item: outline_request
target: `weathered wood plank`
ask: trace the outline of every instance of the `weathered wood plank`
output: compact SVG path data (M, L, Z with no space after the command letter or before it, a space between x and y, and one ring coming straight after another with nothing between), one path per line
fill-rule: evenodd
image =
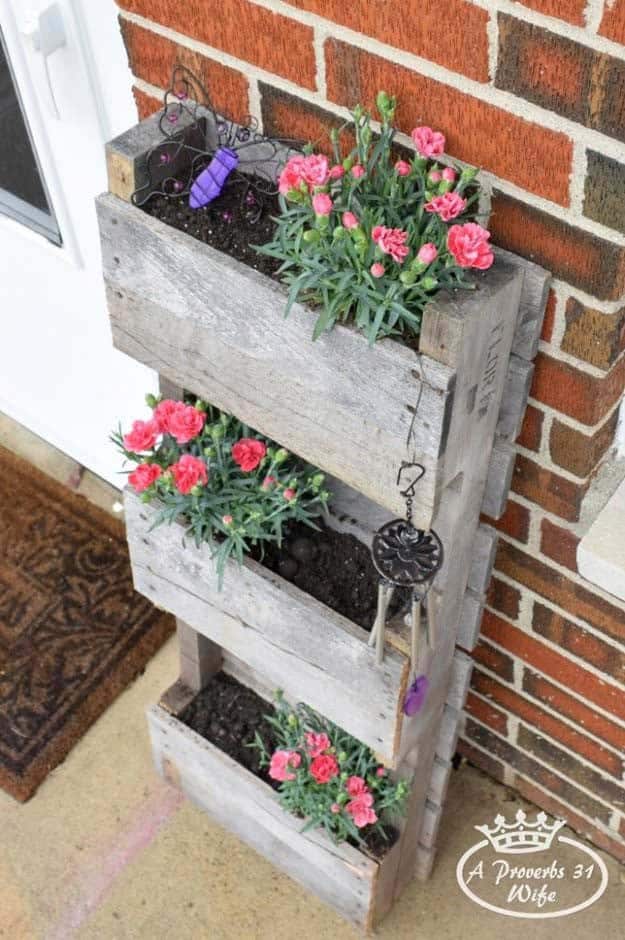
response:
M432 802L427 798L423 815L423 822L420 837L420 844L426 848L433 849L435 845L442 816L443 810L441 806Z
M190 688L199 691L204 688L210 678L222 668L222 651L220 647L185 623L177 617L177 637L179 646L180 666L180 680Z
M456 650L453 656L451 677L446 702L447 705L459 711L463 709L465 702L473 668L473 663L472 658L460 650Z
M428 849L423 846L419 845L417 849L415 875L419 881L424 882L430 878L435 860L435 849Z
M528 397L530 390L534 368L533 364L513 354L510 359L497 427L497 433L499 437L511 442L516 440L521 431Z
M516 266L523 271L524 276L518 317L512 347L512 353L528 361L533 360L537 353L541 330L550 287L551 273L533 262L500 248L495 247L495 256Z
M429 787L427 797L430 802L443 806L445 801L452 767L450 760L444 760L438 756L436 756L433 763Z
M478 639L484 606L484 595L479 595L468 589L465 595L462 607L461 614L457 637L457 643L462 649L470 651L474 649Z
M486 592L490 583L491 575L496 553L498 534L495 528L483 523L478 526L473 543L471 567L467 586L478 595Z
M249 558L240 568L232 559L227 563L221 592L209 546L196 547L179 523L150 528L158 514L158 506L144 504L133 492L125 491L127 533L135 587L156 604L170 612L260 673L273 688L283 688L288 696L305 701L365 743L392 765L398 761L403 714L401 709L409 675L408 657L388 648L382 667L376 665L374 651L367 646L368 633Z
M455 753L459 730L460 715L456 710L446 705L444 709L438 737L436 744L436 756L445 761L451 761Z
M108 194L98 200L105 277L114 343L121 350L158 371L176 384L185 386L395 512L404 507L396 485L397 468L406 454L406 440L420 388L416 354L396 341L385 340L371 349L363 336L342 325L313 343L311 337L315 314L300 306L284 321L285 292L281 285ZM415 502L415 519L419 525L429 525L440 493L443 462L453 396L454 371L428 358L414 430L414 445L427 471Z
M482 511L491 518L499 520L505 511L514 469L516 454L515 448L508 442L498 438L494 444L491 455L482 506Z
M378 883L386 861L393 866L397 861L391 852L380 864L346 843L336 845L318 831L301 832L301 821L282 810L272 789L157 705L147 711L156 769L164 778L182 790L191 800L219 823L263 855L292 878L358 926L368 928L377 920Z

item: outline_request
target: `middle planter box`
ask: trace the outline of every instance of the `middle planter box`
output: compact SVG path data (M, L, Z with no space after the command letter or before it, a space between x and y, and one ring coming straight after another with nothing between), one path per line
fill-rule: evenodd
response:
M373 749L387 766L397 766L401 758L403 703L409 679L410 666L407 656L387 645L383 665L376 665L374 650L367 645L369 633L253 559L246 558L242 566L229 559L220 591L209 544L198 548L181 523L153 527L159 513L159 504L145 504L131 490L125 490L127 534L135 589L260 673L266 683L282 689L288 698L304 701Z

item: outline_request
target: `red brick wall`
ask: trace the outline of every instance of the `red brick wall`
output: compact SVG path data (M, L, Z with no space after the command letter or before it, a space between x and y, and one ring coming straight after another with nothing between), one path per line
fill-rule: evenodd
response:
M471 760L625 860L624 752L625 740L625 606L582 580L576 569L576 546L586 524L580 521L589 485L612 445L625 372L625 0L575 0L478 0L405 0L400 5L390 0L222 0L218 5L162 0L118 0L140 115L154 110L176 56L206 79L217 107L236 118L252 112L268 131L315 140L359 100L370 105L380 87L399 96L398 123L403 132L422 122L445 131L451 156L481 166L492 195L491 228L498 243L545 265L555 274L526 420L519 442L512 498L499 527L501 540L479 644L461 748Z

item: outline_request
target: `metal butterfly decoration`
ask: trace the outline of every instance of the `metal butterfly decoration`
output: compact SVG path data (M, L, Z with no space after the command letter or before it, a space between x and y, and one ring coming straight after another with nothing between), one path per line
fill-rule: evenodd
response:
M203 83L187 67L177 64L173 69L171 83L165 94L158 125L163 138L148 151L143 169L143 182L132 195L132 202L140 208L156 195L170 199L188 196L191 209L199 209L218 197L227 183L241 186L241 199L251 222L261 217L264 198L277 196L278 190L276 181L281 168L290 156L301 149L301 143L290 138L268 138L261 133L255 118L249 116L243 124L230 121L218 114Z

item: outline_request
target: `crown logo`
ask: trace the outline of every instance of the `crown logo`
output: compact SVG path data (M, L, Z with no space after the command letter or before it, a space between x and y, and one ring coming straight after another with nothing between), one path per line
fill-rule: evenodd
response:
M550 847L554 837L561 827L565 825L564 820L554 820L552 824L548 824L546 813L539 812L534 823L528 822L526 813L520 809L516 812L516 822L508 824L504 816L498 814L494 819L495 827L491 829L486 825L474 826L477 830L483 833L496 851L502 854L519 854L545 850Z

